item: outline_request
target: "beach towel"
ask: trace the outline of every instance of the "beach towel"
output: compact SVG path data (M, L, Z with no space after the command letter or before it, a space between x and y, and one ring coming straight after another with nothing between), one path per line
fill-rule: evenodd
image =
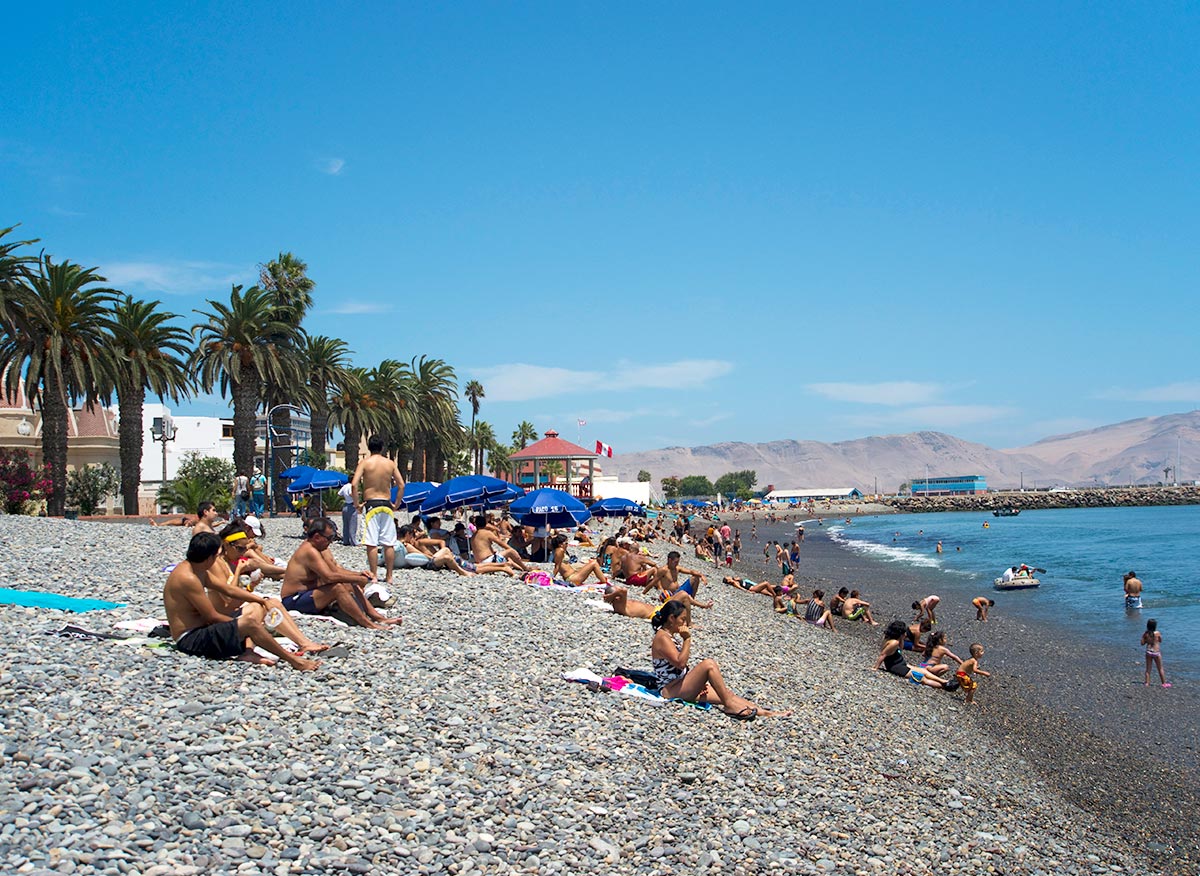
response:
M124 603L114 603L101 600L76 598L48 592L15 590L0 587L0 604L5 604L29 607L47 608L75 612L84 612L96 610L105 610L123 607Z

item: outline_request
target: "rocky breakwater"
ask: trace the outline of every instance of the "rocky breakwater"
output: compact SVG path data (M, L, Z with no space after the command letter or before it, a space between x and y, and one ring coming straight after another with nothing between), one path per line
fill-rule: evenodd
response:
M1012 508L1020 510L1102 507L1123 507L1200 504L1200 487L1192 486L1166 487L1135 487L1125 487L1081 489L1049 492L1002 492L979 495L899 497L880 500L899 511L914 512L965 511L987 511Z

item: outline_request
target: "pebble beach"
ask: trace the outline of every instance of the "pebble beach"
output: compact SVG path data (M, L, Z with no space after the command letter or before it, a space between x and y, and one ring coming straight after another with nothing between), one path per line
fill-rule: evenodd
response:
M657 706L561 679L578 666L608 676L619 666L649 669L650 624L614 615L591 593L532 587L502 577L401 570L393 589L404 626L378 633L303 617L301 627L316 641L346 643L350 656L326 659L315 673L200 659L131 642L80 640L45 635L69 622L108 633L118 621L162 616L163 566L182 558L190 533L179 528L6 517L0 532L0 586L123 602L124 608L80 614L0 605L0 871L8 873L267 874L374 873L625 873L1066 874L1196 872L1192 851L1168 831L1148 852L1148 841L1052 780L1052 765L1101 778L1106 763L1072 756L1065 745L1033 764L1026 737L998 731L989 706L975 714L958 696L922 688L870 669L880 641L876 631L829 632L771 614L769 600L723 586L715 568L703 596L716 606L694 614L693 660L715 657L732 689L771 708L792 709L795 716L743 722L675 703ZM807 546L800 581L840 581L836 546ZM295 520L272 520L263 546L283 558L299 544ZM761 572L761 542L743 545L747 577ZM363 568L363 550L333 545L344 566Z

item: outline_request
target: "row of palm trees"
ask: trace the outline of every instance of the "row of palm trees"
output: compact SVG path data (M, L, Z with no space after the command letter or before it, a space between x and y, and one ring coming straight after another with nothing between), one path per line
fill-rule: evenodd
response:
M177 402L197 392L218 390L233 403L234 467L248 473L254 464L258 411L276 409L276 426L286 428L291 404L305 410L312 420L312 455L324 458L331 429L344 431L347 469L357 466L360 440L372 434L386 435L387 451L413 480L438 480L484 466L484 451L493 472L510 472L509 447L498 443L491 425L477 419L484 388L474 380L464 390L471 407L470 431L459 422L457 378L452 367L441 359L420 356L406 362L388 358L371 369L353 366L344 340L306 333L302 321L312 306L314 284L303 261L286 252L260 267L259 283L247 289L234 284L227 300L209 300L190 332L176 322L182 317L162 309L158 301L141 301L103 284L96 269L25 252L37 241L14 239L11 228L0 229L0 369L5 375L5 391L10 400L21 390L42 410L42 450L54 488L48 503L49 514L64 513L68 414L72 404L109 404L115 394L122 423L140 426L120 429L121 472L125 514L136 514L143 436L140 428L146 392ZM532 425L524 421L513 434L514 448L538 437Z

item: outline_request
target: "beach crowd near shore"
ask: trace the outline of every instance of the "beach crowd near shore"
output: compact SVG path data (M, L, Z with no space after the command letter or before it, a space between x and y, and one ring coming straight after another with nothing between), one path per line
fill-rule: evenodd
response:
M208 538L181 529L6 517L0 571L7 586L120 602L121 608L67 617L38 608L0 606L6 661L0 673L4 743L0 771L0 863L6 872L269 873L372 872L599 872L1010 873L1186 872L1195 850L1171 824L1129 826L1082 807L1037 768L1022 738L988 730L1007 681L986 675L993 650L983 608L911 592L912 605L876 597L838 549L787 512L774 519L743 512L683 523L664 515L625 531L620 520L570 532L565 544L492 516L443 521L443 532L405 533L405 542L426 567L399 569L381 592L360 548L338 543L326 522L270 521L269 532L235 521ZM305 673L191 656L148 637L112 639L59 633L67 622L102 635L163 618L164 583L188 566L212 565L233 559L216 602L244 592L254 644ZM290 564L305 563L306 548L358 578L368 630L318 613L286 612ZM617 667L633 667L665 683L669 702L622 695ZM455 549L455 533L477 526L495 547L494 570L477 574L479 556ZM1104 764L1081 760L1069 766L1102 781ZM248 544L264 565L235 560ZM1195 803L1176 799L1181 825ZM602 682L571 683L582 669ZM523 547L504 556L511 536Z

